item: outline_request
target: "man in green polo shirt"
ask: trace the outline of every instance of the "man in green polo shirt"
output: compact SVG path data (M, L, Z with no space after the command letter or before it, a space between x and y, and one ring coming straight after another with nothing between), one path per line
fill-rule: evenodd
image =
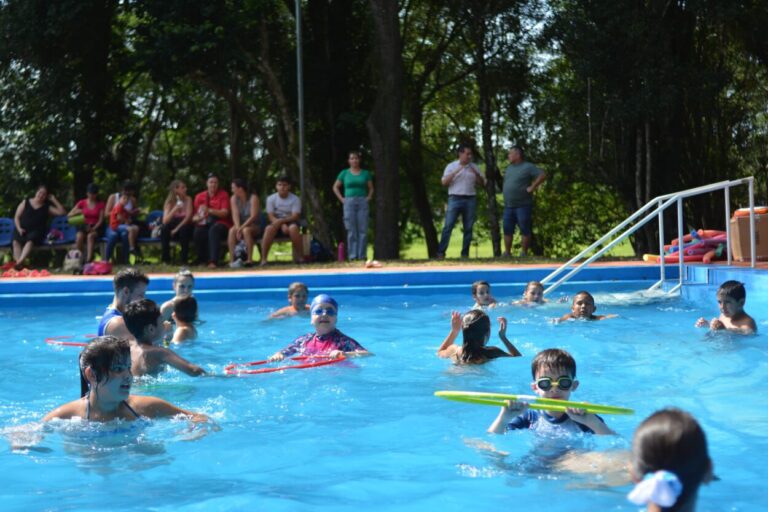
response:
M515 226L519 227L521 234L521 257L527 256L532 234L532 217L533 193L546 179L546 173L531 163L526 161L522 149L516 145L509 150L508 159L510 163L505 169L503 186L504 206L503 226L505 250L504 255L509 258Z

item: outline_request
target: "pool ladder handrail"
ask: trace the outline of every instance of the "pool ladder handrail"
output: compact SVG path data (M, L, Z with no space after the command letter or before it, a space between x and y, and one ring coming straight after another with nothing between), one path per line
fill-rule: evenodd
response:
M730 187L747 184L749 189L750 249L751 268L755 268L756 254L754 204L754 176L745 178L723 181L655 197L638 210L599 239L544 278L541 282L544 286L598 247L608 242L603 247L544 290L545 295L552 292L584 268L630 236L656 216L659 223L659 236L660 254L663 255L664 237L664 227L663 212L673 204L677 203L677 231L679 240L685 235L683 224L683 199L720 190L724 190L725 200L725 218L727 246L727 264L732 265L732 252L730 230ZM664 257L659 258L660 280L648 289L652 290L661 287L666 282ZM684 258L679 258L679 283L669 290L669 294L675 293L682 287L684 279ZM616 237L617 233L635 221L645 213L645 217Z

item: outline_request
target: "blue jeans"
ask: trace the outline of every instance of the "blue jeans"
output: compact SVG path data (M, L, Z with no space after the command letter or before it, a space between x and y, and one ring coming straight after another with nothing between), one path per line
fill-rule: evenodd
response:
M367 234L369 211L369 206L366 197L346 197L343 204L344 222L345 228L347 232L347 252L350 260L356 259L365 260L367 256Z
M114 230L107 224L105 235L107 239L105 261L110 261L114 248L118 241L122 241L122 263L127 264L129 261L129 250L128 225L124 224L118 225L116 230Z
M463 240L461 254L462 257L468 257L470 246L472 240L473 228L476 218L477 199L476 196L471 196L449 195L444 227L442 232L438 250L438 256L444 256L450 241L452 231L458 219L459 214L461 214L463 223Z

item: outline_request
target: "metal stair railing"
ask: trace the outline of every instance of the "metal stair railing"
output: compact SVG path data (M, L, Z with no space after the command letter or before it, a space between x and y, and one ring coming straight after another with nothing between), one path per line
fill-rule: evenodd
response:
M648 202L642 207L599 239L544 278L541 282L546 285L603 244L603 247L545 289L544 294L549 294L584 268L630 236L656 216L659 222L660 270L660 280L648 289L655 289L665 284L665 258L663 254L664 238L664 229L663 212L673 204L677 203L677 229L678 237L681 241L684 235L683 214L683 199L724 189L725 199L725 217L727 245L727 262L729 266L732 261L732 252L730 230L730 187L747 184L749 189L751 265L754 269L756 258L754 204L754 177L741 178L743 179L723 181L656 197ZM679 257L679 283L667 293L673 293L681 289L684 278L684 257ZM638 222L616 237L619 232L642 216Z

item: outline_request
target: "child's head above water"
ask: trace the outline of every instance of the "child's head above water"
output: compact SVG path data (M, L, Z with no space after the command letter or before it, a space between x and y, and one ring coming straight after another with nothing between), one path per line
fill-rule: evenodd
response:
M174 317L178 322L191 323L197 320L198 308L196 299L192 296L188 296L180 298L176 301L174 309Z
M746 291L743 283L734 280L730 280L723 283L719 288L717 292L717 300L723 315L730 318L742 312L746 301Z
M633 478L638 484L628 497L635 504L654 504L664 508L660 510L693 510L699 486L704 482L708 482L712 476L712 463L709 457L705 433L695 419L687 412L672 408L655 412L641 423L634 434L630 469Z
M493 300L490 289L490 285L487 281L481 280L477 280L472 285L472 295L475 300L477 305L485 306L491 304Z
M530 388L539 395L548 398L555 398L567 400L572 392L579 386L576 377L576 361L567 351L560 349L547 349L535 355L531 366L532 376L534 380Z
M288 299L291 305L298 310L304 309L308 298L309 292L307 285L301 282L294 282L289 285L288 292Z
M338 303L330 296L326 294L320 294L313 299L310 306L311 318L311 324L315 327L317 334L322 335L327 334L335 330L336 326L338 310Z
M142 299L131 302L127 305L123 314L125 324L130 333L134 336L139 343L152 343L162 337L163 333L162 318L160 310L154 301L147 299Z
M177 297L184 297L192 295L194 287L194 274L188 269L183 268L179 270L174 277L173 284L173 288Z
M86 369L90 368L93 380L98 384L109 380L111 371L124 369L126 365L130 369L131 358L129 344L127 340L111 336L102 336L93 339L83 350L80 355L79 360L81 383L81 398L89 392L89 382L86 376Z
M462 316L462 327L463 343L461 355L462 362L470 362L483 357L483 350L490 336L491 324L489 316L481 310L473 309Z
M597 309L593 296L588 291L580 291L573 297L572 310L572 315L576 318L591 318L594 313Z
M523 296L523 302L528 303L535 303L540 304L544 302L544 287L542 283L538 281L530 281L527 285L524 291Z

